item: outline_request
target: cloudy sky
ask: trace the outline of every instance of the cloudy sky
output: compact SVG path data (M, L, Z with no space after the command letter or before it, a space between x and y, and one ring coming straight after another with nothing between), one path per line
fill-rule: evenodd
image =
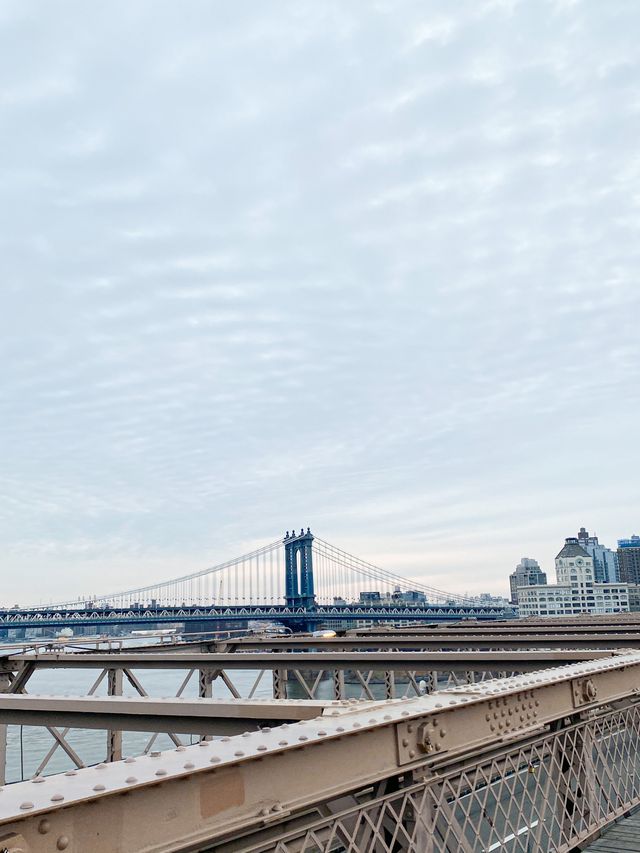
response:
M4 605L135 585L204 567L279 537L287 527L308 525L323 538L384 566L452 591L507 591L507 574L524 554L550 568L564 538L584 523L608 543L639 530L640 300L640 6L636 0L427 2L420 0L285 0L279 2L0 0L0 559Z

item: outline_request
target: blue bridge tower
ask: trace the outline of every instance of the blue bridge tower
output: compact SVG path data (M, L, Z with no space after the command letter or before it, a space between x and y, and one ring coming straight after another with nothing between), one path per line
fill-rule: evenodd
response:
M303 607L307 609L314 609L315 603L312 550L313 536L308 527L306 533L301 529L299 534L287 531L284 539L285 553L285 597L287 606L294 608Z

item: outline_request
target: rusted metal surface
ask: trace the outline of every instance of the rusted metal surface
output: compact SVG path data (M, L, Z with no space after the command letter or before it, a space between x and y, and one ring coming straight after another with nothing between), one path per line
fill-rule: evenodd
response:
M410 851L432 853L496 851L568 851L640 801L640 653L636 653L460 687L413 699L330 705L315 719L139 758L5 787L1 793L0 832L22 836L29 853L61 849L82 853L141 853L145 851L307 851Z

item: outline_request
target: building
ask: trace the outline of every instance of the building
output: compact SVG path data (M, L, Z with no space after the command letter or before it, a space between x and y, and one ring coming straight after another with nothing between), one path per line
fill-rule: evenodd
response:
M616 552L599 543L597 535L590 536L587 530L581 526L577 536L580 546L594 559L595 581L602 583L614 583L620 580L618 573L618 560Z
M628 584L629 596L629 608L630 612L640 612L640 585L634 584Z
M565 544L555 559L557 584L553 585L543 584L518 587L517 592L520 616L539 616L574 615L584 613L604 614L629 611L629 587L622 583L600 583L595 580L594 558L580 545L577 537L570 537L565 540Z
M547 578L546 573L542 571L537 561L533 558L523 557L513 573L509 575L511 603L514 605L518 604L517 588L522 586L547 584Z
M488 592L484 592L474 596L466 595L465 597L472 602L480 605L505 608L508 613L513 613L511 602L503 596L497 596ZM546 581L546 575L542 573L544 576Z
M380 591L360 591L359 596L359 604L380 604L382 599Z
M618 565L620 580L627 583L640 584L640 536L634 535L629 539L624 539L618 540L618 547L617 551Z

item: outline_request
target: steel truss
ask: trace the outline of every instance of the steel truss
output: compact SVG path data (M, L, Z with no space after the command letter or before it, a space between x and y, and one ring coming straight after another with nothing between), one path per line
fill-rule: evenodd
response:
M640 652L454 688L413 699L358 703L333 701L319 717L151 755L81 770L3 788L0 828L7 851L34 853L53 849L99 853L193 853L197 851L276 851L282 853L335 853L342 851L382 853L490 853L494 851L513 853L566 853L640 802Z

